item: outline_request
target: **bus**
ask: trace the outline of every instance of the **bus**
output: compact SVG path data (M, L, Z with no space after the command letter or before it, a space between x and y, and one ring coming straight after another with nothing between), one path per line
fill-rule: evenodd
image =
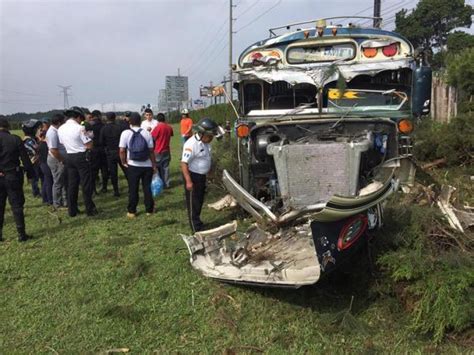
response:
M415 169L412 159L412 134L416 120L429 113L431 97L431 69L424 63L421 52L415 49L407 39L396 33L376 28L363 28L350 24L345 26L327 24L348 18L338 17L296 23L270 29L269 37L251 45L241 53L234 70L235 84L239 99L238 116L236 124L239 176L232 176L224 170L223 181L230 194L257 222L246 231L240 233L237 222L184 238L191 255L191 264L206 276L229 282L296 288L314 283L353 255L366 240L368 232L381 228L383 221L383 203L388 196L399 189L407 189L414 183Z

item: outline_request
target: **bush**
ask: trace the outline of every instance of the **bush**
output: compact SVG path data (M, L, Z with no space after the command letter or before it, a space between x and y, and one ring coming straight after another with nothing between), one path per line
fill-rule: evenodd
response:
M466 114L455 118L448 124L437 123L427 119L417 128L415 135L415 142L414 153L417 160L424 161L429 161L441 158L446 158L449 166L472 163L474 155L474 118L472 114Z
M434 209L416 206L394 205L387 212L387 224L391 229L381 233L383 242L388 244L390 250L379 257L378 262L388 274L390 287L403 303L410 316L412 330L419 332L432 334L434 340L439 343L447 331L459 332L471 327L474 316L474 259L472 234L470 237L446 230L443 226L442 218Z
M235 136L231 135L227 135L220 140L216 140L213 144L212 148L213 170L209 177L210 181L216 185L220 186L222 183L222 174L224 169L227 170L238 182L239 174L238 160L237 147L237 140Z

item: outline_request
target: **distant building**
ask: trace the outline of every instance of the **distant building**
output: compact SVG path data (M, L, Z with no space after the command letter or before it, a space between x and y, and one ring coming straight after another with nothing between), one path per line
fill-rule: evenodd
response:
M158 101L158 111L162 112L166 112L168 111L167 98L166 89L161 89L159 90Z
M179 110L184 107L187 107L189 99L188 86L188 77L184 76L166 76L165 90L167 110L171 111L175 110Z

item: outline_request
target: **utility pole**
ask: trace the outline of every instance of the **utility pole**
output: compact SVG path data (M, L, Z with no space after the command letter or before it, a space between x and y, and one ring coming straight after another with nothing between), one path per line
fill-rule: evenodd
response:
M70 96L68 92L68 90L70 90L72 86L70 85L66 86L56 85L62 89L62 90L59 92L63 94L64 100L64 109L68 109L69 107L68 97Z
M233 91L232 74L232 65L233 43L233 20L234 22L233 15L233 7L235 7L235 5L233 5L233 0L230 0L229 15L229 92L228 90L230 100L232 101L233 100L233 96L232 89Z
M374 17L373 24L374 28L380 28L381 22L380 18L381 16L381 0L374 0Z

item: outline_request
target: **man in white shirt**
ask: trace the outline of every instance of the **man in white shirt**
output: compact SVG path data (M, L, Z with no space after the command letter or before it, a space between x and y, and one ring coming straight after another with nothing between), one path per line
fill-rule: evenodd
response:
M65 162L67 154L64 146L59 142L58 129L64 122L64 115L60 114L57 114L52 117L51 124L46 134L46 141L48 148L48 152L47 163L51 171L53 178L53 186L52 190L53 194L53 207L56 209L67 205L66 184L66 175Z
M156 126L158 125L158 121L157 120L153 118L153 112L150 108L146 108L144 111L144 117L145 119L141 122L141 126L140 126L142 129L147 131L151 133Z
M92 147L92 139L86 134L85 129L80 123L84 118L84 114L81 108L77 107L73 107L63 112L68 119L63 125L58 128L58 133L59 143L63 144L67 153L66 159L67 175L67 190L68 210L69 216L74 217L78 214L78 198L79 184L81 184L86 212L87 216L93 216L99 214L92 199L93 187L91 178L90 155L90 151Z
M218 132L218 125L211 119L207 118L203 118L192 128L197 132L184 143L181 164L181 168L185 182L185 187L186 203L190 225L193 232L197 232L204 229L204 225L200 218L206 187L206 175L209 171L211 167L211 150L210 143Z
M140 127L141 116L136 112L132 112L129 118L130 128L121 133L119 145L121 162L127 169L127 177L129 188L129 196L127 217L132 218L136 217L138 200L139 200L139 187L141 182L142 184L146 214L151 215L154 211L154 202L151 190L151 184L153 173L157 171L154 150L154 143L150 132Z

